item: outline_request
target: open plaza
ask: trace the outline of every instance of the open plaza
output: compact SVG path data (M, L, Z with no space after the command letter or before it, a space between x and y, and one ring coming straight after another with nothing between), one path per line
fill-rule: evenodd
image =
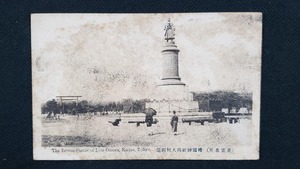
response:
M170 123L171 116L167 117L153 116L158 119L158 123L148 127L144 124L141 124L138 128L135 124L127 123L132 119L143 119L145 115L143 114L137 114L134 116L121 116L122 121L120 122L119 126L114 126L108 122L117 118L119 118L119 115L103 116L95 115L84 115L80 116L68 115L61 116L59 120L52 120L42 119L42 146L51 147L128 147L132 146L153 147L166 147L171 145L174 147L181 147L184 145L188 147L204 147L210 146L214 147L247 146L251 145L251 132L252 120L246 119L241 119L238 123L232 124L228 122L218 123L206 123L203 125L196 123L189 124L181 122L181 118L179 115L178 134L173 136ZM149 133L153 133L153 135L149 135Z

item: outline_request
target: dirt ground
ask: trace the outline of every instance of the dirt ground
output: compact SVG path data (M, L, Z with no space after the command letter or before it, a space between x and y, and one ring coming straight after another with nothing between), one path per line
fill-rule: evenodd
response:
M42 146L48 146L79 147L83 146L88 147L121 147L132 146L165 147L171 145L175 147L192 146L198 147L207 146L246 146L251 144L251 120L245 119L240 120L240 122L235 124L223 123L207 123L203 126L197 123L193 123L190 125L187 123L181 123L181 118L178 127L178 135L174 135L171 130L170 121L170 117L165 117L157 118L159 122L151 127L146 127L146 124L142 124L138 127L134 124L127 123L131 118L123 118L118 127L107 122L118 117L116 116L81 116L81 117L65 115L61 116L61 120L42 120ZM153 133L155 135L149 135L149 133Z

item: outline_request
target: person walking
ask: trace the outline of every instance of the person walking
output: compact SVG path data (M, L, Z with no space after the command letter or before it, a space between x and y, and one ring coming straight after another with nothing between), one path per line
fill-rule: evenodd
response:
M157 112L152 108L146 108L148 109L144 109L146 110L144 111L146 115L145 118L145 122L147 127L150 127L150 131L152 131L147 135L151 136L155 134L153 132L151 128L151 127L153 123L153 116L157 114Z
M178 120L178 116L176 115L176 111L173 111L173 117L172 115L171 122L170 123L172 127L172 132L173 130L175 136L177 133Z

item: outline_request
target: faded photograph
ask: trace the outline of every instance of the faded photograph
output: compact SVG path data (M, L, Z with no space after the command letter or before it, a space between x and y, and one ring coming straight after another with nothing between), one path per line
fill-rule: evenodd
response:
M167 14L31 14L33 123L33 151L35 160L53 160L152 159L214 160L219 159L259 159L260 82L261 74L262 13L169 13Z

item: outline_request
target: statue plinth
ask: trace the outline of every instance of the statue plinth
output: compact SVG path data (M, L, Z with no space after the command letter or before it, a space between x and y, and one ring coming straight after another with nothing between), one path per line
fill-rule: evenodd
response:
M181 82L181 78L179 76L178 56L179 51L180 51L175 44L173 40L169 40L171 41L166 42L166 44L163 48L162 52L163 58L163 71L161 81L159 85L157 86L176 85L185 85L185 83Z

